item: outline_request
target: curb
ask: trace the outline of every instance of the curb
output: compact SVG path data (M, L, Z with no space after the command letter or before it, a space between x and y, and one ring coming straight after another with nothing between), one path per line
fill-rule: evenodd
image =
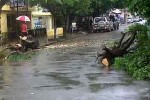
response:
M79 32L81 33L74 33L77 35L73 36L68 36L65 38L59 38L55 40L49 41L48 42L50 43L41 43L40 48L45 48L45 46L47 46L51 45L65 41L66 41L76 38L81 37L87 35L87 33L83 32ZM3 44L2 48L6 46L7 46L7 44L4 46ZM39 41L40 43L40 38ZM1 100L1 96L0 99Z

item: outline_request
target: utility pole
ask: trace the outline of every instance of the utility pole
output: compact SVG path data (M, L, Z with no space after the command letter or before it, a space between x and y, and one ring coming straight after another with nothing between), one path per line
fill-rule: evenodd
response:
M124 23L126 24L127 23L127 19L128 13L127 12L127 8L125 8L124 11Z
M17 1L17 8L16 6L17 10L16 12L17 18L19 15L19 6L18 8L19 4L18 0ZM19 35L19 23L17 21L17 35Z
M18 0L17 1L17 18L19 14L19 13L18 10L19 12L18 5Z
M28 13L28 6L29 2L30 1L26 0L26 7Z

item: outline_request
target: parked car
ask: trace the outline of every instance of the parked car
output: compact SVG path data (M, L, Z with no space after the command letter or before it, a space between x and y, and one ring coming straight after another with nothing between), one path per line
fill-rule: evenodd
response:
M128 17L127 19L127 23L133 23L133 18L132 17Z
M106 30L110 31L114 29L113 24L113 22L108 19L110 18L104 17L95 17L93 21L93 32L101 31L102 30Z
M140 18L139 17L135 17L134 19L133 17L133 22L139 22L140 20Z
M136 22L136 23L144 25L144 24L148 21L143 19L142 21Z

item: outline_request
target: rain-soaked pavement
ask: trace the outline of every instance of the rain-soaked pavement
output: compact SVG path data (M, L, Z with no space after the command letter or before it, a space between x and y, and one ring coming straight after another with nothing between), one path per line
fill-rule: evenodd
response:
M122 71L118 71L112 70L108 72L106 70L102 69L100 64L95 63L95 59L96 53L100 49L101 45L116 40L120 38L120 32L124 27L123 25L119 30L111 32L89 34L81 37L52 45L49 46L45 49L39 50L35 52L37 53L31 52L28 54L24 55L23 61L15 61L11 62L6 60L3 65L0 66L0 100L150 100L150 80L144 81L138 81L133 79L124 72Z

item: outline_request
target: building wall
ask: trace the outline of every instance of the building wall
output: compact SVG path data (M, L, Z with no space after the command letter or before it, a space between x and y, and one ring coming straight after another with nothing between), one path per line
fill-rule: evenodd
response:
M52 16L50 12L41 12L35 11L37 12L32 12L32 20L31 18L32 22L31 20L32 25L32 29L41 28L39 27L46 28L48 32L49 31L50 31L51 28L52 30ZM41 22L41 24L39 25L36 23Z
M0 24L1 28L1 33L7 32L8 31L7 24L7 17L6 13L1 13L1 21L0 22L1 26Z
M1 12L0 19L0 27L1 33L7 32L8 31L7 24L7 17L6 13ZM2 11L6 11L11 10L9 5L5 5L2 7Z
M2 8L2 10L11 10L9 5L4 5Z
M42 18L46 19L44 23L46 23L46 25L47 31L51 31L49 30L53 28L53 21L51 13L49 12L34 11L33 7L32 9L30 8L29 12L23 11L19 11L19 15L24 15L22 14L29 15L30 18L31 16L31 22L27 22L29 30L30 28L33 29L35 28L34 23L34 19L36 19L40 17L44 17ZM2 7L2 11L0 17L0 29L1 33L4 33L9 31L9 29L7 23L7 17L8 13L10 16L11 14L16 15L16 11L15 9L11 9L9 5L5 5ZM37 12L34 16L32 13L32 12ZM16 24L18 23L13 23Z
M53 27L53 18L54 17L50 16L50 29L54 28Z

